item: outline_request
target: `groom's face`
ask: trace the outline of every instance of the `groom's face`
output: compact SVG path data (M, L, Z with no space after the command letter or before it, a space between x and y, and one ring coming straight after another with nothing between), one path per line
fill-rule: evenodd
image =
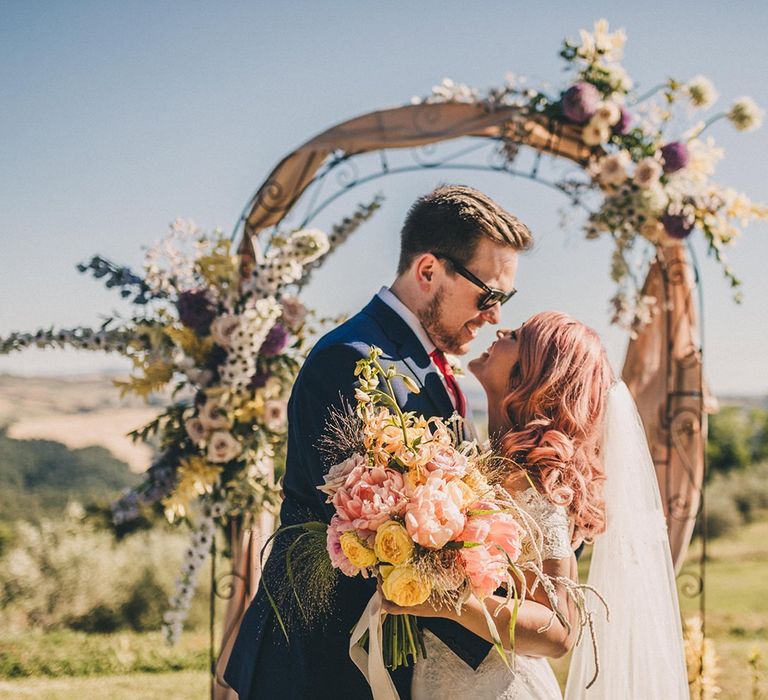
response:
M437 347L445 352L460 355L467 353L480 328L486 323L497 324L500 319L500 307L498 303L485 311L477 308L484 295L483 290L469 280L453 271L448 262L438 259L435 263L435 279L430 299L419 315L422 324ZM518 257L515 250L482 237L479 242L474 256L464 267L488 286L507 292L514 288Z

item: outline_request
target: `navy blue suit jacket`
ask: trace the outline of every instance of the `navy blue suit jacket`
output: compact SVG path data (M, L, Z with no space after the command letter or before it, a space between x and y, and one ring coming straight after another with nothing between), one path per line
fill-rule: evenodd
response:
M375 345L383 350L382 366L396 365L398 372L412 376L421 387L420 394L409 393L400 380L394 384L400 406L423 415L449 417L454 411L449 395L421 343L401 317L376 296L361 312L320 339L306 360L292 391L288 409L289 426L286 468L283 486L285 496L281 509L281 526L318 519L329 523L334 509L318 489L328 468L316 447L332 407L341 408L344 400L354 406L354 365ZM277 625L275 616L261 585L245 615L225 673L225 680L237 691L241 700L317 699L360 700L372 697L366 680L348 657L349 635L374 591L375 582L340 575L330 610L323 622L304 629L290 629L288 642ZM429 629L475 669L492 648L490 644L458 624L442 618L421 618L421 626ZM264 576L270 589L285 585L285 572L276 548L265 565ZM403 700L410 698L411 669L399 669L391 675Z

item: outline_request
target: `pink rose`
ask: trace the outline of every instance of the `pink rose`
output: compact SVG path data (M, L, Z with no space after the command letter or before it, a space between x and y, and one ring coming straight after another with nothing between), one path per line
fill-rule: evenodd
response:
M457 477L461 477L465 475L467 468L467 461L466 457L451 446L440 446L434 450L431 460L425 465L428 471L440 470L446 475Z
M418 544L431 549L440 549L449 541L457 538L464 528L465 518L462 509L463 491L457 483L445 480L442 470L435 470L429 474L426 483L415 488L411 500L407 506L405 517L406 530Z
M339 569L347 576L353 577L362 572L365 577L367 577L367 572L363 571L351 563L342 550L340 542L340 537L343 533L354 529L351 523L344 521L337 516L333 516L327 530L327 548L332 566Z
M459 555L474 592L481 599L493 594L509 577L506 558L503 553L496 551L486 545L461 549Z
M498 547L507 555L512 562L516 561L521 551L521 530L519 525L512 515L502 512L495 503L484 501L478 501L470 507L469 511L486 510L496 511L483 515L470 515L467 520L467 524L458 539L467 542L475 542L491 545L501 554Z
M339 488L333 496L332 502L339 517L352 523L356 530L375 530L393 516L401 515L406 505L406 498L404 492L404 479L400 472L382 467L370 467L363 465L357 465L350 471L343 486Z
M361 454L355 454L340 463L334 465L329 469L328 473L323 476L324 484L316 488L328 496L326 503L330 503L335 493L344 485L349 474L355 467L367 465L367 460Z

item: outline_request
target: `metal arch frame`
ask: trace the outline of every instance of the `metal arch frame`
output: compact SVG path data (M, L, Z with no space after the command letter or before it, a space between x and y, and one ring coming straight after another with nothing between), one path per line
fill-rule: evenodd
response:
M574 192L569 192L562 182L552 181L539 175L539 168L543 155L542 151L537 151L530 169L515 168L510 166L510 161L496 150L488 154L486 163L460 162L463 157L478 153L494 144L519 143L502 137L459 137L477 142L463 147L434 161L420 155L435 151L443 142L407 149L392 149L392 152L409 153L414 163L392 167L388 155L388 148L363 154L349 153L337 153L326 162L311 181L299 199L307 201L306 212L298 227L304 228L320 213L336 200L356 187L388 176L430 170L444 170L504 173L539 183L568 197L573 205L582 208L588 213L593 213L582 201L578 188L589 191L589 182L574 181ZM233 241L244 232L248 216L258 195L258 190L249 198L230 235ZM361 176L354 159L360 156L373 158L378 153L378 169ZM338 188L318 204L323 186L333 172L342 167L349 167L349 175L342 170L336 173ZM298 208L294 205L280 222L284 221Z

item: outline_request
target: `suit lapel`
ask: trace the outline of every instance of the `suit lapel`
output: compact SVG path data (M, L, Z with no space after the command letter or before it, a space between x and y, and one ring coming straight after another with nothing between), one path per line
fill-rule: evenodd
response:
M448 393L424 347L408 325L399 315L378 297L374 297L363 311L373 318L396 347L399 357L391 359L403 362L436 409L435 415L447 417L453 414L454 408Z

